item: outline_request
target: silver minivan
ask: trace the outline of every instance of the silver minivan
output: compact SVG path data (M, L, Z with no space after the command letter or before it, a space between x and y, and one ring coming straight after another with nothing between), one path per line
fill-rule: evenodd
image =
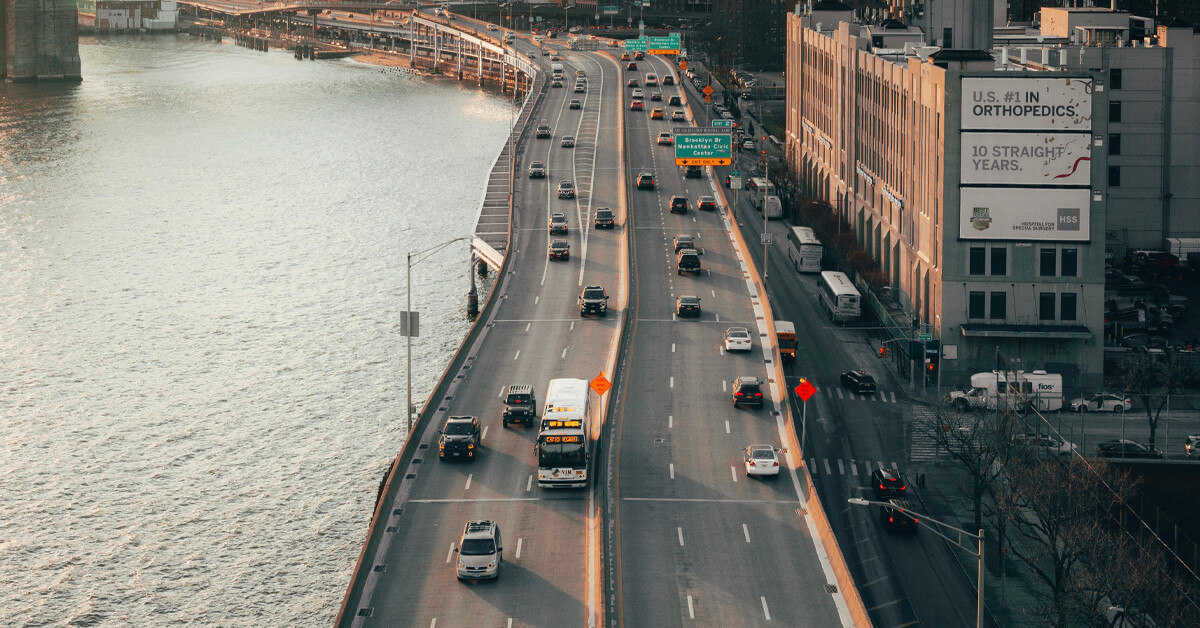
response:
M453 550L459 555L456 564L457 576L460 580L491 579L498 578L503 549L499 526L491 520L467 521L459 543Z

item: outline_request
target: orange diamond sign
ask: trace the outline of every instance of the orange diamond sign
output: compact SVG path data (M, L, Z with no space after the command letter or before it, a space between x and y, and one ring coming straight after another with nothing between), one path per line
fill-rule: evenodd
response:
M711 96L714 91L712 87L710 86L705 86L702 91L703 94L707 96Z
M602 396L611 389L612 384L605 376L603 372L590 382L590 388L595 391L598 395Z
M794 392L805 402L809 400L814 395L816 391L815 387L806 379L801 379L799 384L794 388Z
M680 62L680 69L685 70L687 70L688 66L688 64L686 60L684 60Z

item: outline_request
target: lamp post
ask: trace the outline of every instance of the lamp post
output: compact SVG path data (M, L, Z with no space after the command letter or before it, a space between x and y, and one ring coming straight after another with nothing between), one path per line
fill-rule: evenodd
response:
M406 276L406 309L402 314L402 324L401 331L406 337L406 351L407 401L406 410L408 435L411 435L413 410L412 397L412 379L411 375L412 367L412 345L411 338L418 333L418 318L411 308L411 272L412 266L427 259L435 253L447 247L452 244L469 238L469 236L460 236L416 253L411 252L407 253Z
M950 525L923 514L906 509L891 503L857 498L851 498L846 501L853 505L867 506L872 505L883 506L912 515L919 524L930 528L935 534L965 550L972 552L963 542L963 536L977 540L977 550L973 553L978 562L977 580L976 621L977 628L983 628L984 592L985 563L984 558L984 530L980 528L977 535ZM938 527L930 526L926 521L931 522L941 527L958 533L957 540L942 533Z

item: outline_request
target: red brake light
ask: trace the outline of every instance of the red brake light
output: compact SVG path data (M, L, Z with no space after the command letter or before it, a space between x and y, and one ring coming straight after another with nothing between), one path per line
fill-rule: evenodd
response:
M779 465L779 463L777 461L773 463L773 466L778 467Z
M760 392L756 393L755 392L755 396L760 397L762 396L762 393Z
M756 463L752 460L750 460L749 463L750 466L756 466Z

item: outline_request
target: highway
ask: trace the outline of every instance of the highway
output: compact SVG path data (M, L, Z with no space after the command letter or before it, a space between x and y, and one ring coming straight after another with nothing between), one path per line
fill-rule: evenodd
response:
M647 96L661 90L664 102L646 101L646 111L628 111L631 88L626 88L625 109L630 182L643 170L656 174L657 190L634 190L629 212L634 229L632 268L636 291L629 370L615 391L621 398L613 423L617 450L615 510L618 544L612 560L617 566L615 625L835 625L846 620L825 584L831 581L802 514L801 486L787 467L778 478L749 479L744 472L741 450L752 443L786 448L788 437L772 402L780 402L779 386L763 386L770 398L763 409L733 409L730 381L739 376L769 377L762 339L768 329L752 296L754 288L730 236L725 210L697 212L696 197L718 194L707 172L703 178L686 178L674 161L674 147L656 145L658 133L689 124L672 122L668 97L682 93L677 81L676 86L642 87ZM672 237L678 233L692 234L701 245L704 271L697 276L681 276L676 273ZM729 326L747 327L752 333L755 349L748 354L725 354L721 334ZM636 71L625 71L624 78L675 74L666 60L648 56ZM703 313L698 319L678 319L673 311L676 296L700 296ZM669 214L669 197L677 193L689 198L687 214ZM649 108L664 105L665 120L650 120Z
M499 280L500 301L476 345L454 393L419 438L423 453L414 459L399 490L405 499L395 532L364 565L386 565L385 571L373 574L356 606L373 608L370 617L355 617L354 626L561 626L594 623L603 592L598 577L602 559L598 551L596 504L591 491L539 489L536 484L535 428L502 427L503 391L508 384L532 384L540 401L550 379L560 377L591 379L606 368L615 350L625 299L622 276L624 208L620 161L617 67L610 57L563 52L568 76L567 87L550 89L532 124L548 123L554 130L553 140L527 138L518 173L514 240L507 275ZM500 577L496 582L457 582L453 549L467 520L492 518L502 529L504 548ZM481 452L473 462L442 462L437 459L436 433L449 415L478 415L484 428ZM566 212L569 221L570 261L549 261L547 221L553 211ZM611 297L609 316L581 318L576 301L583 285L605 285ZM596 231L590 224L596 207L611 207L618 213L617 229ZM580 194L573 200L559 200L554 190L561 179L574 180ZM525 179L529 161L542 160L549 170L546 179ZM585 94L572 93L574 70L584 69L590 84ZM573 134L576 147L561 148L559 139ZM582 110L568 109L569 99L580 98ZM520 39L516 47L528 52L534 48Z

